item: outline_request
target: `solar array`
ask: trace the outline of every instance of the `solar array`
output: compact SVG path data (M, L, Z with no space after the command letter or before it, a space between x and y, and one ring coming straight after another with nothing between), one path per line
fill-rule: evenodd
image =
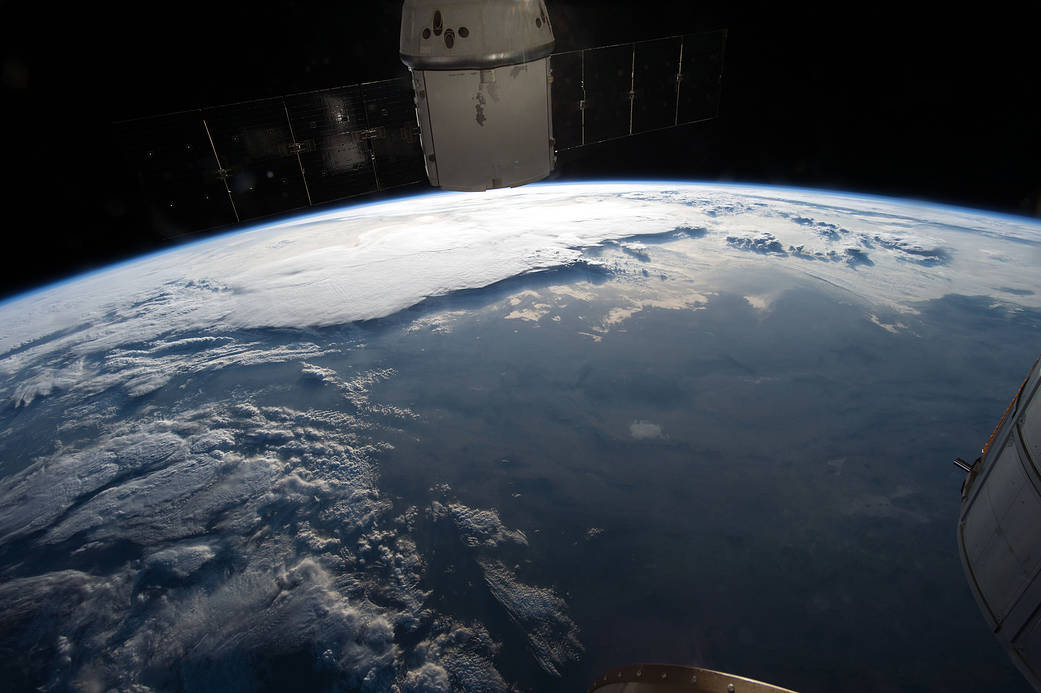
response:
M165 225L187 231L211 228L426 181L410 78L404 77L219 106L121 122L115 125L128 164L140 183L148 205ZM726 30L557 53L551 57L553 126L557 151L711 119L718 115Z
M426 180L415 119L410 80L404 77L190 111L118 123L117 128L128 163L138 178L151 208L168 222L184 229L208 228L359 195L372 193Z
M703 121L718 117L726 30L720 30L553 54L552 59L552 92L554 136L558 152L629 136Z

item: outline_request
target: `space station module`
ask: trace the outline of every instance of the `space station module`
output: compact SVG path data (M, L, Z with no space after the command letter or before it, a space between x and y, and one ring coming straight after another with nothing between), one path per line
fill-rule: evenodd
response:
M955 463L967 472L962 488L961 511L958 524L958 544L965 573L974 596L990 628L1021 672L1037 691L1041 691L1041 360L1039 356L985 445L979 458L971 465L958 458Z

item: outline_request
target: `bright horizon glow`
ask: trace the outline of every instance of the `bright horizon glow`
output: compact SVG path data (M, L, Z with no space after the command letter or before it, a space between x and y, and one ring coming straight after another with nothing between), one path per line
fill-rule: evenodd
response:
M880 202L910 204L1016 222L1034 226L1041 230L1041 221L1032 217L916 198L896 197L872 193L850 192L839 189L790 186L769 184L663 179L619 180L591 180L542 181L515 188L504 188L475 193L448 191L434 189L377 201L365 201L300 213L275 220L250 222L205 236L174 243L96 268L78 272L22 291L0 299L0 310L9 304L64 285L148 260L160 255L220 240L225 241L235 236L272 228L293 227L325 220L342 219L345 212L358 212L375 208L400 205L405 202L444 196L502 196L516 194L533 189L571 187L598 189L623 187L630 189L635 186L659 189L663 186L701 187L766 192L808 193L815 196L846 197Z
M61 375L43 374L39 385L16 387L15 401L27 401L56 382L81 382L84 365L181 339L234 339L239 332L261 329L306 330L390 318L432 299L480 290L514 278L581 265L598 267L628 293L604 329L625 320L644 305L673 308L705 303L736 274L769 272L836 291L875 314L916 313L921 303L951 294L986 296L1011 307L1041 309L1035 266L1041 263L1041 225L960 209L887 198L762 186L633 181L629 182L545 184L479 193L435 193L319 211L254 225L155 252L52 284L0 304L0 375L14 376L35 364L61 362ZM160 386L170 374L146 378L138 374L124 385L132 395ZM307 345L276 355L281 361L314 357ZM775 296L751 292L748 302L767 311ZM560 279L565 288L581 289L581 277ZM631 297L651 289L656 298L640 303ZM884 329L898 329L899 317L883 324Z

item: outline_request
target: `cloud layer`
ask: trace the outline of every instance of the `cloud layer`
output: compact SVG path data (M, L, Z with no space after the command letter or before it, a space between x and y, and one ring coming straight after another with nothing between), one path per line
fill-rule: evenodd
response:
M471 550L488 577L488 590L532 644L535 661L552 675L579 655L577 629L553 590L524 584L497 559L500 543L527 548L525 533L504 526L494 509L470 508L456 501L395 515L394 505L378 488L379 429L365 418L382 408L370 401L370 385L394 375L386 370L344 379L331 369L305 363L303 372L346 392L359 414L223 401L152 417L128 418L112 414L101 425L103 433L39 459L0 483L0 572L0 651L32 653L11 663L49 691L74 688L139 690L193 688L232 678L247 689L259 684L253 679L284 658L314 685L325 679L350 690L508 690L494 663L500 648L483 625L430 607L425 558L413 539L415 518L423 514L448 519L461 544Z
M431 521L449 528L480 576L474 583L523 635L539 668L553 676L582 654L577 627L553 588L524 583L524 571L504 554L527 551L529 536L504 524L499 512L443 496L404 509L380 491L381 426L405 425L416 412L376 401L372 388L397 376L394 369L376 366L345 373L325 363L344 346L304 328L384 318L428 299L578 263L603 267L604 273L654 285L655 295L615 308L587 334L595 338L643 307L694 308L706 301L686 279L710 269L732 271L763 263L806 275L898 310L952 291L989 296L998 290L1022 305L1041 306L1036 287L1041 227L1025 221L897 201L776 189L664 184L599 184L533 187L475 195L436 195L331 212L207 240L42 290L0 305L0 389L8 417L26 430L4 427L0 440L41 430L63 438L38 456L4 460L15 472L0 480L0 650L21 654L27 676L49 690L191 688L200 681L236 680L288 658L306 658L316 686L330 679L351 690L507 690L496 664L500 646L487 625L432 607L427 555L417 544L416 522ZM192 380L257 368L283 372L334 403L329 409L263 404L246 387L211 398ZM663 437L661 425L634 419L628 431L637 440ZM539 321L553 305L514 306L513 317ZM666 271L679 267L678 279L663 290Z
M1032 270L1041 256L1041 226L1027 220L898 200L764 187L645 183L545 185L475 194L439 194L337 210L209 239L56 285L0 304L0 373L13 374L60 354L67 359L58 372L36 372L22 388L7 395L16 403L29 404L35 396L76 385L78 358L95 359L123 348L129 391L140 393L159 387L171 372L200 366L179 362L178 349L205 353L217 364L251 357L235 331L263 327L305 328L386 317L430 297L487 286L527 273L597 260L587 251L609 242L621 242L643 262L648 248L633 243L640 240L697 239L699 260L719 262L752 252L865 296L897 307L945 295L955 279L962 294L989 295L1000 285L1024 305L1041 306ZM133 346L163 350L171 364L166 372L136 371ZM807 259L830 259L842 262L805 264Z

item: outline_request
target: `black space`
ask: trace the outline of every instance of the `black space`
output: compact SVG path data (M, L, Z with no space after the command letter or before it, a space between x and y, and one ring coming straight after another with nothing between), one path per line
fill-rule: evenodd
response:
M681 178L811 186L914 197L1037 217L1041 216L1041 91L1039 87L1041 6L1037 3L916 6L905 2L810 4L592 0L547 0L560 50L725 27L729 30L720 118L714 122L592 147L561 157L555 178ZM183 239L176 231L155 229L110 133L113 120L391 77L403 71L397 55L400 2L319 3L290 0L203 2L195 0L167 5L127 2L58 4L0 2L4 151L5 264L0 296Z

